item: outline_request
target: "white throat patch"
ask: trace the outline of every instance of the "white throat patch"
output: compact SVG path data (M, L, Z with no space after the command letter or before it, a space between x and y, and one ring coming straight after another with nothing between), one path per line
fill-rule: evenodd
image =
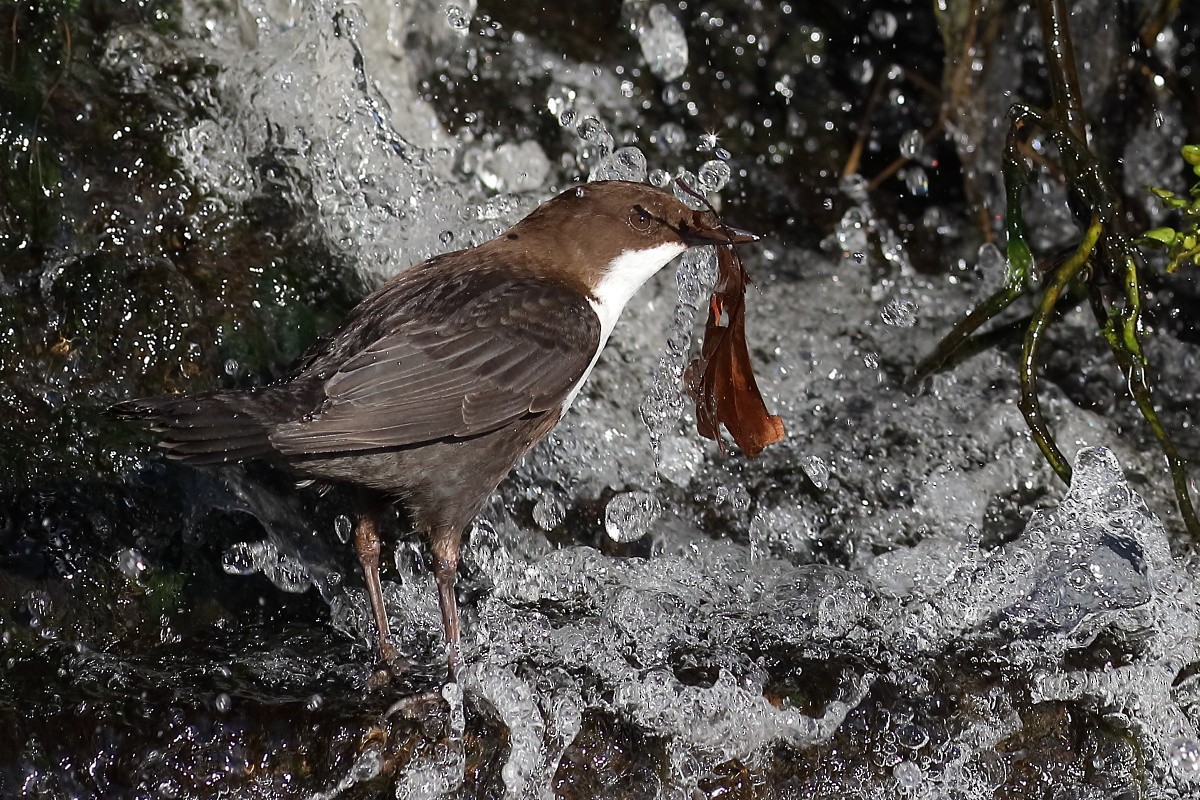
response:
M625 251L611 262L607 271L593 292L594 299L588 298L600 321L601 327L598 348L583 376L567 395L563 405L563 413L570 406L590 374L620 315L626 304L644 283L687 248L682 244L667 243L649 249Z

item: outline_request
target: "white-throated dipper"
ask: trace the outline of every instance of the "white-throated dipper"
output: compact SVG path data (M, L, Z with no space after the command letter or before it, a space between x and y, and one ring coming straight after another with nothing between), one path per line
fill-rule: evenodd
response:
M434 257L397 275L374 291L284 379L265 388L135 400L113 406L116 415L149 423L171 458L194 464L219 464L255 458L269 459L318 484L343 484L358 488L355 542L379 636L380 657L390 665L395 659L379 578L380 554L377 515L389 502L402 504L429 542L452 673L460 636L455 587L463 531L520 457L553 428L585 382L626 303L645 282L689 246L754 241L755 236L723 225L712 211L693 211L667 192L639 182L607 181L580 185L547 201L502 235L479 246Z

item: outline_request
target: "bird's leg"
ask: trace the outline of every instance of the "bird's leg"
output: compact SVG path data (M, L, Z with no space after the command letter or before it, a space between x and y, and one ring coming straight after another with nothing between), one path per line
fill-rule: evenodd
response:
M390 641L390 630L385 608L380 581L380 558L381 546L377 526L377 514L375 509L360 510L357 516L355 544L367 588L367 592L377 629L379 653L384 664L390 664L397 658L397 653Z
M434 574L437 587L451 679L457 681L458 657L460 634L455 587L457 571L460 556L462 531L454 528L440 527L431 531L431 547L433 555Z

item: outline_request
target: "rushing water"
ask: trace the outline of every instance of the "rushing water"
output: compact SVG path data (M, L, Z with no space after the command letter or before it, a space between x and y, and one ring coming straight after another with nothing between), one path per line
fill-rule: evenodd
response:
M1004 253L979 230L980 209L998 207L997 161L1009 91L1041 99L1041 88L1014 83L1038 58L1030 11L1004 18L989 59L972 65L982 88L928 141L940 108L929 92L959 24L922 4L880 3L849 11L729 2L663 4L635 0L583 9L528 3L426 2L363 4L266 1L0 7L6 33L0 253L0 796L9 797L1036 797L1188 797L1200 792L1200 584L1156 449L1140 430L1084 314L1065 313L1050 340L1044 405L1076 474L1067 490L1044 465L1017 409L1013 349L987 349L910 396L901 385L921 355L1001 278ZM561 187L590 177L665 181L679 173L710 193L730 222L770 234L747 253L749 340L764 393L790 435L752 461L699 438L678 384L713 275L712 254L694 252L645 288L629 309L572 413L513 473L471 531L460 576L465 666L460 684L445 686L435 594L420 542L399 518L387 521L396 556L383 575L388 611L413 674L384 693L368 693L372 626L351 546L345 497L307 492L260 465L205 472L164 462L143 435L106 419L102 408L128 396L271 381L378 280L436 253L485 241ZM1193 411L1198 382L1194 278L1156 286L1185 312L1154 319L1165 418L1188 456L1200 456ZM1187 122L1166 93L1123 153L1126 180L1166 182ZM1086 91L1099 96L1123 41L1093 2L1076 3ZM1037 247L1054 250L1075 236L1060 187L1049 177L1035 187ZM1177 21L1153 47L1167 65L1196 64L1195 29ZM860 173L871 177L903 154L904 171L875 189L857 175L840 176L862 130Z

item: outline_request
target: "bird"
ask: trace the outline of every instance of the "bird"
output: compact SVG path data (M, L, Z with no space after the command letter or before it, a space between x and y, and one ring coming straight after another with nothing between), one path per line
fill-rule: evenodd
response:
M403 271L374 290L280 380L264 387L127 400L110 408L115 416L149 426L168 458L194 465L216 465L261 458L288 470L301 482L353 488L354 541L376 630L381 670L397 663L380 583L380 515L398 503L425 538L431 558L450 673L456 674L461 636L455 586L464 532L514 465L558 423L591 373L625 305L646 281L691 246L730 246L759 239L756 235L724 225L711 208L694 211L666 190L644 183L613 180L579 184L547 200L500 236L476 246L436 256Z

